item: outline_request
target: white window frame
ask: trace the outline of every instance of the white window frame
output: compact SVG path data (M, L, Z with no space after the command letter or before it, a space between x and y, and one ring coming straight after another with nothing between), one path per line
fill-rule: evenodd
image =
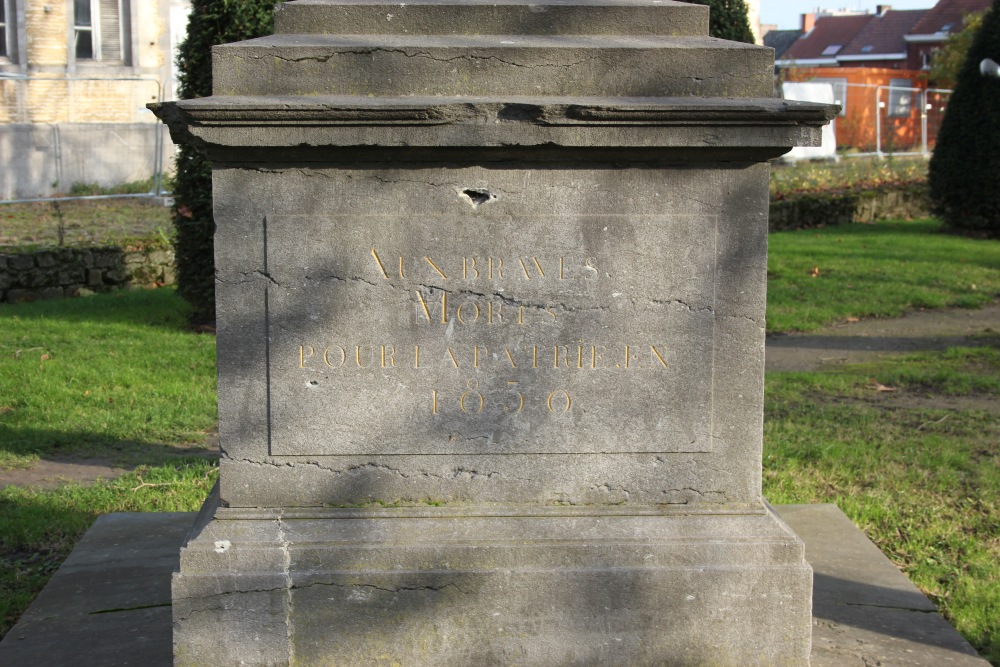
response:
M24 55L22 47L24 42L23 27L23 8L20 0L0 0L0 5L3 9L3 21L0 25L0 37L3 41L5 49L4 55L0 55L0 64L6 65L13 64L24 64Z
M69 23L70 56L73 64L99 64L125 66L131 65L133 50L131 0L87 0L90 11L90 26L76 25L76 0L67 0ZM92 42L92 58L78 58L77 47L80 37L88 33ZM107 18L106 11L102 17L102 6L110 3L117 4L117 21ZM118 49L112 52L114 39L108 37L109 28L117 31Z

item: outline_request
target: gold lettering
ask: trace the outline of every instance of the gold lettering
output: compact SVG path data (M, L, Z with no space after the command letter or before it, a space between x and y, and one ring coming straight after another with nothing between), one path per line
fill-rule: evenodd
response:
M591 355L591 368L596 370L598 361L602 360L602 355L598 351L599 348L606 351L606 346L592 346Z
M651 352L655 357L662 365L665 369L668 367L664 359L654 346L650 345Z
M541 277L545 277L545 274L543 269L542 266L537 258L533 256L532 259Z
M526 279L528 280L532 279L524 262L523 258L518 257L518 261L524 273Z
M370 351L369 358L369 366L364 366L361 361L361 347L359 344L356 348L356 363L359 368L370 368L374 362L373 358L374 356L374 346L369 346Z
M421 292L417 289L416 293L419 301L422 307L429 324L431 321L431 316L428 305L423 296Z
M560 256L559 261L559 280L565 280L564 265L564 258Z
M401 278L405 278L404 271L404 260L403 256L399 256L399 260L398 264L399 268L399 277Z
M488 352L488 348L482 347L475 345L474 348L474 368L479 368L479 360L480 348L485 356Z
M517 368L517 366L509 350L510 349L504 348L504 351L510 363L512 368Z
M503 258L493 258L491 255L488 259L488 276L490 280L494 280L494 259L496 262L496 274L499 279L503 279Z
M533 363L532 368L538 368L538 350L537 346L532 346L533 352Z
M625 345L625 357L624 368L627 369L630 367L630 359L631 355L630 350L630 346Z
M577 369L583 369L583 354L584 346L580 345L578 347L578 358Z
M479 277L479 272L477 268L477 262L476 258L465 258L463 256L463 279L468 280L469 278L469 271L473 272L473 280L478 279ZM467 261L471 259L471 266Z
M461 324L467 324L467 321L463 317L462 312L462 308L466 306L470 305L468 301L459 306L456 312L457 317ZM470 304L475 308L475 316L472 322L477 322L481 314L480 307L474 302Z
M520 307L519 305L518 320L518 325L523 325L523 317L524 307L522 304Z
M462 412L468 413L469 411L465 409L465 399L474 393L479 399L479 409L475 412L482 412L484 407L486 406L486 398L477 391L479 384L476 380L469 380L468 386L470 391L465 392L458 400L458 407L462 409Z
M415 354L414 356L415 362L414 369L420 368L419 363L419 355L420 351L419 349L419 345L415 345Z
M584 280L591 280L592 276L596 277L598 275L598 271L596 267L592 264L592 258L587 257L585 260L585 267L592 270L584 273Z
M438 393L435 388L432 392L432 414L438 414Z
M425 261L443 278L441 279L447 280L447 276L445 274L434 262L430 257L424 256Z
M553 320L557 319L556 313L552 311L549 307L546 307L545 310L546 313L551 316Z
M564 396L565 404L562 413L565 414L571 410L572 399L568 392L564 390L556 390L549 394L547 401L548 410L552 413L556 412L554 405L554 399L558 393Z
M307 357L313 356L314 352L314 348L311 346L300 346L300 368L305 368L304 362ZM309 349L308 355L305 354L305 349Z
M569 355L570 354L568 346L562 346L556 345L554 348L554 368L560 368L560 349L563 353L563 365L568 368L571 367Z
M387 346L383 345L381 347L381 367L386 369L388 360L389 367L395 367L395 361L394 357L395 351L393 346L388 346L389 351L388 355L386 354L387 350Z
M461 409L463 413L468 413L465 403L467 398L471 395L478 397L479 405L475 412L480 413L483 411L485 404L485 398L479 391L471 390L462 394L459 401Z
M447 312L447 292L442 292L442 302L441 300L442 312L441 323L446 325L448 321Z
M371 252L373 257L377 263L379 268L385 279L389 280L389 275L386 270L383 264L376 251L376 249L373 245Z
M523 394L517 391L517 395L519 400L519 404L516 409L517 410L512 410L508 405L504 404L504 411L508 413L513 412L516 414L522 412L524 405L525 400ZM508 386L513 386L518 384L518 381L510 380L507 382Z
M455 368L459 368L459 365L455 356L452 351L450 347L446 347L446 350Z
M324 362L328 367L335 368L343 367L346 362L346 349L340 346L336 347L340 352L340 357L341 357L339 365L334 365L330 363L329 354L332 348L327 348L324 350L323 357Z
M487 306L487 320L488 324L492 324L494 315L493 303L488 301ZM503 304L497 304L496 313L496 317L498 321L502 323L503 320L502 311Z

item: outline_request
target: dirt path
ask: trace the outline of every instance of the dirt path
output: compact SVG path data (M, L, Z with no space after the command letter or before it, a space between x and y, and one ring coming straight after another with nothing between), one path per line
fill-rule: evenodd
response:
M814 333L770 336L766 344L766 371L809 371L840 364L873 360L889 354L945 349L949 347L981 345L983 335L1000 336L1000 301L980 310L948 309L917 311L900 318L867 320L835 325ZM127 470L111 461L92 459L41 460L28 469L0 470L0 488L11 485L51 488L67 483L91 483L97 480L115 478ZM213 450L218 447L215 438L205 446ZM970 407L964 404L955 404L956 409Z
M1000 301L978 310L946 309L916 311L900 318L864 320L852 323L839 324L808 334L775 335L768 338L766 344L766 371L810 371L839 364L871 361L890 354L940 350L958 346L981 346L983 336L1000 336Z

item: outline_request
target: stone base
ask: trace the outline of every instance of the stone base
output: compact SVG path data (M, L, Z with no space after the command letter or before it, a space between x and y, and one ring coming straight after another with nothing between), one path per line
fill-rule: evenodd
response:
M540 665L807 665L810 651L812 570L804 559L803 544L769 507L757 513L641 513L623 508L537 508L535 512L496 507L465 509L322 510L296 513L221 509L203 514L181 554L180 570L173 579L175 665Z

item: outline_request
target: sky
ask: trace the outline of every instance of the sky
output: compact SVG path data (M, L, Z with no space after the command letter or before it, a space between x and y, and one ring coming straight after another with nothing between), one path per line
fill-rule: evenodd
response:
M874 13L877 4L886 4L891 5L893 9L928 9L934 6L938 0L795 0L760 0L761 24L777 24L779 29L797 29L800 25L800 14L815 11L817 6L832 10L842 9L868 11Z

